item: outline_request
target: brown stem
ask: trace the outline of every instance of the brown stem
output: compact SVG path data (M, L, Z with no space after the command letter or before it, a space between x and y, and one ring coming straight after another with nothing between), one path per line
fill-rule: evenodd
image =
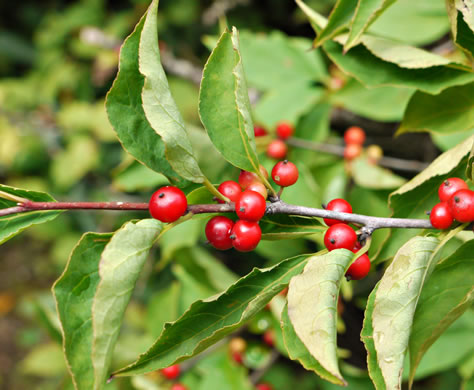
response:
M344 222L348 222L361 225L363 234L370 235L375 229L386 228L404 228L433 229L429 219L386 218L339 212L288 204L280 200L274 202L267 204L266 215L281 214L312 217L336 219ZM38 202L28 201L16 206L0 210L0 216L4 216L13 214L43 210L84 210L88 209L103 210L111 210L148 211L148 203L114 202ZM231 204L197 204L188 206L188 212L195 214L214 213L224 213L235 212L235 206L232 202Z

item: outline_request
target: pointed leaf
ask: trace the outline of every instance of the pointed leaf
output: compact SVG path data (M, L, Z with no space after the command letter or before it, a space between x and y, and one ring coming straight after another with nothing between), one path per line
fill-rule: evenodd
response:
M55 298L63 336L63 348L68 367L76 390L92 389L94 385L94 374L91 356L92 352L92 302L100 279L98 271L101 254L111 237L111 234L86 233L81 239L73 250L64 272L54 285L52 289Z
M299 338L296 333L288 315L288 309L286 304L282 313L281 322L281 326L283 334L284 343L289 355L290 359L297 361L307 370L311 370L315 372L324 379L337 384L341 383L340 379L336 377L326 370L322 366L311 354Z
M107 95L106 104L107 114L110 122L114 128L121 143L125 150L146 166L155 171L164 174L175 185L182 187L188 186L189 182L175 172L165 156L165 145L162 139L149 124L142 106L142 90L144 86L144 78L139 69L138 59L140 38L145 21L145 15L136 26L134 31L126 39L120 51L119 71L111 88Z
M27 228L31 226L50 221L56 218L63 211L36 211L32 212L8 215L0 217L0 244L4 243ZM50 195L42 192L24 190L0 184L0 191L13 196L30 200L42 202L55 201ZM0 196L0 209L3 209L17 206L17 202Z
M199 109L201 120L215 146L219 151L229 162L237 167L248 171L257 172L259 164L256 152L252 119L250 113L250 105L239 46L238 34L235 28L233 32L225 31L221 36L216 47L211 54L204 69L200 92Z
M447 134L447 133L460 132L474 128L474 82L463 86L458 86L446 89L438 95L433 96L419 91L415 93L407 106L403 120L400 127L397 131L397 135L409 132L432 131Z
M288 301L288 313L296 333L311 354L325 370L338 380L338 384L346 384L339 371L336 353L337 346L336 341L337 300L340 286L340 282L353 257L353 252L341 249L322 255L318 255L311 257L303 273L294 277L289 284Z
M353 16L356 9L357 4L357 0L338 0L335 5L330 14L326 26L319 33L316 38L314 42L313 47L317 47L323 43L327 40L330 39L342 31L348 24Z
M158 44L158 33L157 18L158 0L154 0L148 10L141 34L138 53L139 61L139 71L145 77L142 94L143 109L149 124L160 137L165 145L165 156L175 172L190 181L201 183L205 180L196 160L185 126L184 121L171 94L166 76L160 61L160 56Z
M305 14L309 20L311 25L313 29L317 34L326 26L328 22L326 18L315 11L307 5L301 0L295 0L295 1L300 8Z
M309 217L303 217L284 215L267 215L262 218L259 223L262 231L262 239L267 240L274 240L298 238L317 233L321 233L327 229L318 219Z
M387 8L397 0L358 0L358 5L351 23L349 35L344 47L346 51L358 44L359 40L363 34L368 28L383 12Z
M161 230L162 225L159 221L152 219L146 219L138 222L129 222L116 232L103 251L100 262L99 271L100 281L97 287L92 306L93 340L92 357L95 374L95 385L94 389L98 390L102 388L107 378L113 351L120 329L124 313L151 246Z
M265 269L255 269L250 273L236 282L220 295L201 301L195 302L176 322L166 324L163 332L155 344L134 363L118 371L113 375L134 375L160 369L187 359L194 356L235 330L259 311L276 295L285 287L293 276L301 272L307 260L307 254L285 260L273 267Z
M386 390L386 387L381 370L378 364L377 357L377 352L375 348L374 342L372 321L375 298L379 283L378 283L369 295L365 311L363 324L363 328L361 332L361 339L364 344L367 351L367 366L369 375L374 385L377 390Z
M393 261L386 270L378 286L375 296L374 306L372 314L373 338L374 346L377 356L377 361L387 389L400 389L404 359L408 344L412 322L417 302L433 261L433 254L439 242L435 237L414 237L397 252Z
M415 313L409 346L410 350L410 381L413 381L416 369L421 359L428 349L448 327L468 309L472 306L474 298L474 264L473 260L474 248L474 240L470 240L464 244L453 254L436 266L430 278L424 285Z
M348 52L344 54L341 45L335 42L328 41L322 46L330 58L341 70L355 78L368 87L387 86L389 85L402 87L415 88L431 94L436 94L447 88L457 85L462 85L474 81L474 73L465 70L455 69L448 66L435 66L424 69L412 69L402 68L393 63L387 62L375 56L363 45L356 46Z

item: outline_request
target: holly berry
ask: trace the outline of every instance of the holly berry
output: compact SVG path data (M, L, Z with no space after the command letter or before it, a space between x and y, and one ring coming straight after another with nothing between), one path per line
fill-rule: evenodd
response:
M247 187L247 190L253 191L261 194L264 198L265 199L267 198L268 194L267 190L264 184L256 181L252 183Z
M285 187L293 185L297 181L299 174L297 167L293 163L286 160L278 162L273 168L272 171L272 178L276 184L280 185L281 187Z
M365 277L369 273L371 265L369 258L367 254L363 254L351 264L346 273L346 278L350 280L359 280Z
M276 130L277 136L281 139L286 139L292 136L294 132L294 128L293 127L290 123L286 122L282 122L277 125Z
M233 241L233 245L235 249L242 252L246 252L251 251L256 248L261 238L261 231L260 227L257 222L253 222L242 220L238 220L235 224L232 230L231 237Z
M180 366L177 364L162 369L161 372L167 379L171 380L177 378L180 374Z
M457 177L452 177L454 178L449 178L444 181L440 186L438 190L439 199L443 202L447 202L453 194L462 189L468 189L468 186L465 181Z
M180 383L176 383L172 385L171 390L188 390L188 386L187 388L184 384Z
M273 347L274 345L275 339L275 335L273 330L267 330L263 335L263 339L264 343L268 345L269 347Z
M152 196L149 203L149 211L152 217L163 222L174 222L186 213L187 207L187 200L185 195L179 188L172 186L165 186L156 191Z
M241 364L243 363L243 357L242 353L238 352L235 352L231 354L232 358L236 363Z
M454 219L448 206L448 202L442 202L435 205L432 209L430 213L430 221L433 226L437 229L447 229L453 224Z
M362 150L362 146L358 144L348 144L344 149L343 155L345 159L349 161L354 159L361 155Z
M344 248L350 250L353 248L357 240L357 236L355 232L351 227L347 225L342 223L338 223L329 227L325 234L324 239L324 243L327 249L331 251L335 249Z
M258 126L254 126L254 133L255 137L258 137L267 135L267 131L262 127Z
M240 185L243 190L247 189L248 186L254 182L261 182L259 176L255 173L242 170L240 173L238 181ZM260 165L259 168L261 175L267 179L268 179L269 175L267 170L266 169L263 165Z
M238 183L234 181L229 180L221 183L218 188L218 191L225 196L232 202L236 202L237 199L241 192L241 188L239 184ZM217 199L218 203L225 203L223 200Z
M261 219L265 213L266 208L266 204L265 199L261 194L250 190L246 190L241 193L237 200L235 204L236 213L240 219L248 221L257 221Z
M269 157L275 159L280 160L285 158L288 151L287 145L282 140L278 139L271 141L271 143L267 146L267 150L266 152Z
M270 384L266 383L260 383L256 385L256 389L259 390L273 390L273 388Z
M230 219L224 216L215 216L208 221L205 228L205 232L207 239L212 246L217 249L222 250L226 250L232 248L232 241L230 238L231 232L234 225L234 222Z
M344 134L344 140L347 145L354 144L359 145L363 145L364 142L366 137L365 133L363 129L357 126L352 126L347 129Z
M448 202L448 206L451 213L454 219L462 223L470 222L474 221L474 191L467 189L461 189L452 195Z
M326 210L333 211L348 213L352 213L352 208L351 206L346 200L338 198L339 199L334 199L329 202L326 207ZM324 221L328 226L334 225L341 222L337 220L333 219L325 218Z
M247 342L241 337L235 337L230 340L229 345L229 349L231 353L242 353L246 350L247 344Z

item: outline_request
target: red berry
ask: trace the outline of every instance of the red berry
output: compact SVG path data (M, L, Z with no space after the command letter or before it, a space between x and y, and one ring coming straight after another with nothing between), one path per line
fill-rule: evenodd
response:
M257 174L255 173L242 170L240 173L238 181L242 189L245 190L251 184L257 181L257 182L261 182L261 181ZM267 170L266 169L263 165L260 165L259 168L261 174L267 179L268 179L269 175Z
M368 255L364 254L351 264L346 273L346 277L351 280L359 280L365 277L369 273L371 265Z
M362 146L358 144L348 144L344 149L344 158L349 161L354 159L360 155L362 151Z
M474 221L474 191L467 189L461 189L452 195L448 202L448 206L454 219L462 223L470 222Z
M236 363L241 364L242 364L243 360L243 356L242 353L238 352L233 352L232 354L232 358Z
M438 192L439 198L441 202L447 202L453 194L462 189L468 189L468 186L465 181L456 177L452 177L454 178L449 178L444 181L439 187Z
M149 203L149 210L152 217L163 222L174 222L186 213L187 207L187 200L185 195L179 188L171 186L165 186L156 191L152 196Z
M176 383L172 385L171 390L188 390L188 386L187 388L184 384L180 383Z
M171 380L177 378L180 374L180 366L177 364L162 369L161 372L166 378Z
M334 199L329 202L326 207L326 210L333 211L348 213L352 213L352 208L351 206L346 200L337 198L339 199ZM333 224L341 223L340 221L333 219L325 218L324 221L328 226L335 225Z
M282 140L278 139L277 140L273 140L267 147L267 155L271 158L275 159L280 160L285 158L288 150L287 145Z
M250 190L246 190L241 193L237 200L235 204L236 213L240 219L248 221L257 221L261 219L265 213L266 208L266 204L265 199L261 194Z
M240 195L241 191L240 185L237 182L229 180L221 183L218 188L218 191L225 196L231 200L229 201L235 202L239 195ZM224 201L219 199L218 198L218 203L224 203Z
M437 229L448 229L453 223L454 219L449 209L447 202L442 202L435 205L432 209L430 213L430 220L432 225Z
M260 383L256 385L256 389L259 390L273 390L273 388L270 384L266 383Z
M358 251L362 248L362 245L358 242L360 241L356 241L355 245L354 246L351 250L352 252L356 253Z
M258 137L267 135L267 131L262 127L258 126L254 126L254 133L255 137Z
M268 345L269 347L273 347L274 345L274 343L275 335L273 330L267 330L263 335L263 339L264 343Z
M234 222L230 219L224 216L215 216L208 221L205 228L205 233L208 240L211 245L215 248L221 250L226 250L232 248L232 241L230 238L231 232L234 225Z
M256 182L251 183L247 188L247 190L253 191L259 193L266 199L268 195L267 189L263 183L255 181Z
M242 252L246 252L251 251L256 248L261 238L261 230L257 222L253 222L242 220L238 220L235 224L232 230L231 238L233 241L233 245L235 249Z
M276 130L277 136L281 139L286 139L292 136L294 132L294 128L293 127L290 123L286 122L282 122L277 125Z
M331 251L335 249L344 248L350 250L352 250L357 240L357 236L355 232L351 227L347 225L342 223L338 223L329 227L325 234L324 239L324 243L327 249Z
M353 144L362 145L363 145L364 142L366 137L363 129L357 126L352 126L347 129L344 134L344 140L347 145Z
M273 167L272 172L272 178L276 184L280 185L281 187L285 187L293 185L297 181L299 174L297 167L291 162L285 160L279 162Z

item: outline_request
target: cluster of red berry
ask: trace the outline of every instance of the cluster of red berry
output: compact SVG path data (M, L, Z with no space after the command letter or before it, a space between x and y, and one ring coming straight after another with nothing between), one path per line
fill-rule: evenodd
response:
M162 375L167 379L169 380L173 380L179 377L181 370L180 366L177 364L165 368L161 370ZM188 387L181 383L177 383L172 384L171 390L188 390Z
M236 215L240 218L235 222L226 216L215 216L208 221L205 230L206 237L213 247L220 250L226 250L233 247L239 251L246 252L255 249L261 238L261 231L258 221L264 216L266 207L267 190L256 173L241 171L237 182L229 180L219 184L218 191L235 204ZM187 200L185 194L178 188L171 186L165 186L156 191L152 196L149 203L149 210L152 217L163 222L174 222L186 213L187 207ZM272 178L277 185L284 187L293 185L298 179L298 168L292 163L285 160L277 163L272 170ZM260 165L260 171L264 177L268 179L268 173L264 167ZM217 202L224 203L221 199Z
M329 227L324 236L324 244L329 251L336 249L345 248L355 253L361 249L361 245L358 241L356 233L348 224L332 219L325 218L324 221ZM370 270L370 260L367 254L363 254L353 262L347 271L346 276L348 279L359 280L365 277ZM352 208L350 204L343 199L333 199L325 206L326 210L348 213L352 213Z
M453 177L446 180L441 184L438 190L439 198L441 202L435 205L430 212L430 221L434 228L441 229L448 229L455 220L462 223L473 222L474 220L474 191L469 189L465 181L457 177Z
M361 127L353 126L347 129L344 134L344 140L346 145L344 151L344 157L346 160L350 160L354 159L360 155L362 151L362 146L365 140L366 136L364 131Z
M293 135L294 131L293 127L290 123L286 122L280 122L276 128L276 134L278 138L273 140L269 143L267 147L266 152L269 157L277 160L281 160L285 158L288 151L288 147L284 141ZM264 128L260 126L255 126L254 131L255 137L259 137L264 136L268 134Z
M244 252L251 251L256 248L261 238L261 231L258 221L265 215L266 205L267 190L256 174L244 171L242 171L239 176L238 183L230 180L222 183L218 186L218 191L235 203L235 207L236 213L239 219L235 222L229 218L224 216L216 216L210 219L207 224L205 230L206 237L211 245L216 249L223 250L234 248L239 251ZM272 170L272 177L275 183L283 187L291 186L298 180L298 169L294 164L286 160L276 163ZM260 170L263 176L268 178L268 174L264 167L260 165Z

